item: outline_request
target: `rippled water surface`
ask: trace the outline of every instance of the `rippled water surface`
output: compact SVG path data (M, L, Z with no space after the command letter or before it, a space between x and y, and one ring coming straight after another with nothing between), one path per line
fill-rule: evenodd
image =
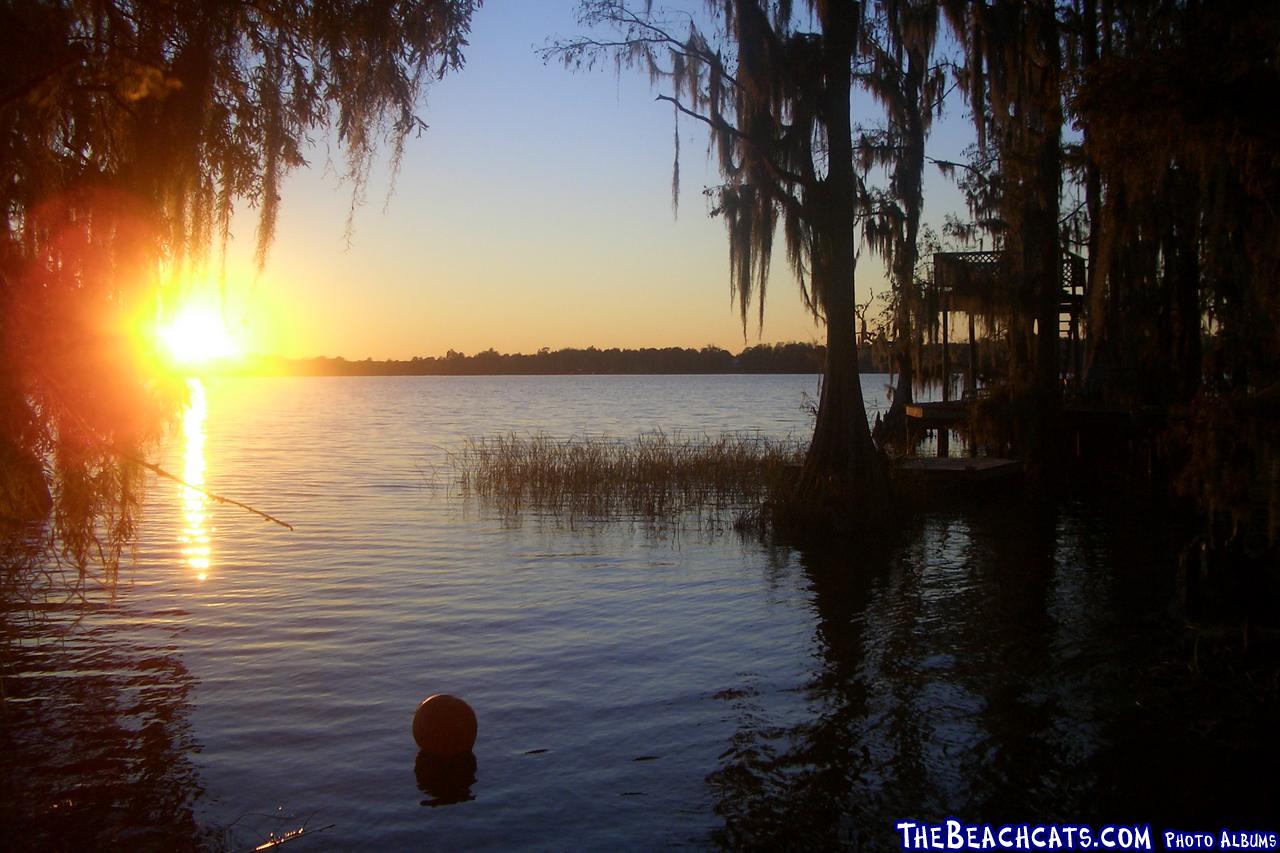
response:
M19 848L61 837L69 846L184 847L197 840L238 850L304 824L318 836L290 843L292 849L577 848L844 843L891 847L896 819L1155 820L1164 815L1264 814L1276 804L1274 787L1216 783L1277 758L1247 705L1222 713L1210 731L1196 724L1205 696L1182 686L1187 661L1170 657L1169 560L1159 528L1135 513L1009 500L924 514L890 544L815 552L768 546L727 531L650 531L645 525L529 517L513 520L453 494L446 453L465 437L506 432L629 436L646 429L716 434L728 429L805 437L814 376L268 379L207 381L164 454L170 470L292 522L293 533L164 481L152 484L137 558L114 601L96 597L78 629L53 643L50 624L12 628L5 689L4 827ZM418 761L408 724L416 702L434 691L464 695L480 717L474 767L443 768ZM871 406L883 405L883 377L866 378Z

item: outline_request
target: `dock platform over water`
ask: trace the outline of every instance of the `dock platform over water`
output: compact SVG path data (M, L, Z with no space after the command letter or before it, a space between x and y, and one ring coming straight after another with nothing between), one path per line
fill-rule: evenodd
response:
M893 478L900 493L912 495L914 499L941 499L980 494L1002 493L1016 490L1020 484L1021 466L1017 460L995 457L909 457L897 460L893 472Z
M958 457L926 458L904 458L896 464L896 470L908 476L924 477L940 481L962 481L970 483L988 482L1013 476L1019 473L1019 464L1016 460L993 457L964 458Z

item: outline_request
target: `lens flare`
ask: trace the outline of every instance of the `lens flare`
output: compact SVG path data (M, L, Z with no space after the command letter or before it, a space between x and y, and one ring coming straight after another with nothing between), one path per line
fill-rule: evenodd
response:
M183 308L168 322L158 328L158 338L169 358L176 364L189 367L236 357L242 352L240 346L225 324L221 312L209 306L193 304Z

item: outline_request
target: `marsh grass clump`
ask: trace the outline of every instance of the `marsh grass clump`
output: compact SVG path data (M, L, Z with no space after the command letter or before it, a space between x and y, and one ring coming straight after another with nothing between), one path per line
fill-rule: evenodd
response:
M627 519L670 525L689 515L708 525L759 517L762 508L786 494L793 485L806 449L802 442L738 433L691 437L652 431L628 440L589 436L559 439L542 434L525 437L514 435L469 439L451 458L463 496L478 497L513 515L526 510L596 520Z

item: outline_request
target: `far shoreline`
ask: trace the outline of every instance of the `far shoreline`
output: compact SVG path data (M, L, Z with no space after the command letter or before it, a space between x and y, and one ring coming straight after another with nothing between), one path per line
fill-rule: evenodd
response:
M598 349L594 347L583 349L541 350L534 354L505 354L492 349L469 356L451 350L443 357L416 357L404 360L350 360L340 357L288 358L277 356L252 356L208 363L197 372L203 376L293 377L298 376L479 376L800 375L822 374L826 347L810 343L758 344L735 354L718 347L688 348ZM881 340L872 340L859 348L859 370L868 374L892 374L891 348ZM926 345L925 360L940 360L941 353ZM960 355L964 345L952 344L953 357Z

